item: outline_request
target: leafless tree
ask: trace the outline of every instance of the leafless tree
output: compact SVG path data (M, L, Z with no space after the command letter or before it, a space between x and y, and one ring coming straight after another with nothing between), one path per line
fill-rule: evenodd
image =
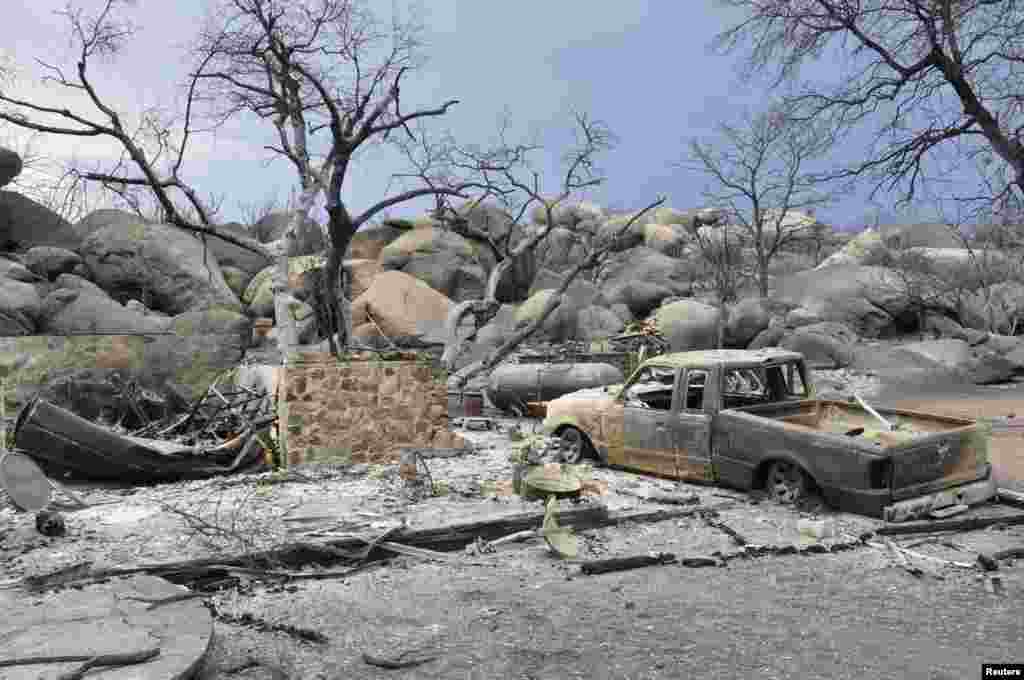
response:
M485 245L498 262L491 272L482 299L464 301L453 307L446 324L446 348L441 362L450 370L479 330L496 315L503 301L498 299L499 285L520 259L532 255L559 222L557 215L566 209L573 199L579 201L586 190L598 186L604 181L596 165L599 155L614 145L614 136L605 124L579 111L574 116L576 141L562 156L564 171L556 193L543 191L540 173L531 167L531 159L544 150L537 144L511 143L507 140L508 120L500 127L498 144L492 149L464 148L455 151L454 165L475 176L485 188L475 203L491 198L514 216L504 237L497 241L493 234L474 227L466 217L473 204L457 211L445 200L439 201L434 214L457 233ZM603 257L597 256L587 265L570 273L557 296L553 296L542 316L541 322L560 305L560 296L579 272L596 267ZM543 211L543 224L529 226L523 224L523 219L538 205ZM507 349L494 359L492 365L510 352L541 324L535 324L529 332L506 343ZM460 337L460 328L467 317L472 317L474 329Z
M193 130L189 96L180 133L175 137L153 111L146 112L137 130L129 131L125 118L106 103L93 82L89 68L90 59L101 59L115 56L135 29L130 22L118 18L116 10L129 0L106 0L101 11L93 17L70 5L60 13L68 20L73 35L79 46L74 75L68 74L58 65L36 60L46 74L44 80L82 95L98 113L93 119L70 109L40 105L16 96L8 82L0 90L0 120L29 131L72 137L109 137L122 148L122 158L113 171L83 172L75 169L70 176L75 182L92 180L127 197L133 189L141 187L151 191L168 222L202 235L214 235L241 247L269 256L266 249L255 240L220 231L211 224L212 211L195 189L181 179L180 171ZM178 207L172 190L181 196L196 219L189 219L188 212ZM146 140L155 143L147 148Z
M514 333L501 345L490 352L483 360L474 363L455 374L453 388L460 389L471 379L477 375L492 369L542 326L544 322L562 303L564 294L578 275L599 265L616 247L616 242L626 234L648 212L662 205L667 199L661 197L636 213L613 233L607 234L604 238L591 241L584 254L563 277L561 283L547 299L540 313L533 321ZM453 368L457 350L451 350L461 343L454 334L449 336L449 342L445 352L448 370ZM448 331L452 332L451 320Z
M260 200L246 201L238 201L237 207L241 215L242 223L250 228L272 213L292 210L296 202L290 198L284 201L278 195L271 195Z
M390 27L384 26L362 0L222 0L194 47L199 63L192 76L204 84L204 98L221 104L216 111L222 120L244 110L273 122L280 143L266 148L294 165L302 192L286 237L291 235L312 207L317 195L325 196L329 253L324 275L331 292L326 297L331 310L327 335L335 352L335 333L342 346L349 340L349 315L343 286L339 286L342 260L355 233L362 226L391 207L426 196L444 195L468 198L473 184L434 174L433 182L389 194L357 213L340 196L358 152L372 145L394 141L391 134L416 139L413 124L445 115L458 101L450 99L432 108L403 109L400 87L404 78L419 66L419 24L394 20ZM287 258L281 254L274 288L281 292L287 285ZM320 138L326 133L326 142L314 144ZM278 309L279 323L285 315Z
M745 51L748 74L769 73L776 85L786 81L798 85L790 99L800 110L798 121L824 121L837 131L871 120L877 125L874 143L862 161L836 172L834 176L872 176L876 181L875 190L899 191L900 203L909 203L927 179L936 179L927 162L940 160L945 149L977 161L984 176L998 181L998 194L1024 194L1024 107L1024 6L1014 0L719 0L723 5L742 11L743 19L716 37L716 45L725 51ZM828 56L834 82L797 83L801 65ZM987 190L976 196L957 196L966 202L980 199L988 202L994 197Z
M727 303L736 299L742 284L745 267L740 237L734 224L705 224L699 220L695 220L689 224L689 231L696 247L701 261L706 268L703 277L703 287L713 291L721 308Z
M813 224L794 219L796 211L811 211L827 203L831 198L809 165L830 147L831 139L818 127L792 124L786 108L775 106L757 115L747 114L739 124L722 123L718 126L719 140L705 142L691 140L689 160L682 165L704 172L710 183L704 194L711 204L727 209L727 220L735 221L745 241L754 247L759 291L762 297L768 296L768 268L771 261L784 246L811 235ZM731 256L728 248L703 248L702 253L715 252L718 259Z

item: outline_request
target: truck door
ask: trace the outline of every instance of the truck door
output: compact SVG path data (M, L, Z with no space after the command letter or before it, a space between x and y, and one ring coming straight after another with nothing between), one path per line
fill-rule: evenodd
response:
M711 457L711 409L705 409L705 400L714 399L718 392L711 383L713 372L704 368L689 368L681 378L677 396L678 407L670 420L671 436L674 447L674 471L672 476L682 479L710 481L714 479Z
M678 369L658 366L647 366L639 371L624 389L623 424L623 467L666 476L674 476L675 464L675 455L670 423L674 415L672 408L674 388L677 381Z

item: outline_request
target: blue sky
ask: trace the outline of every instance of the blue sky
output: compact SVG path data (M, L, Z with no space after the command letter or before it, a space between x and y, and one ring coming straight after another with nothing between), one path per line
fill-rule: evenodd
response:
M713 55L708 44L735 16L711 0L590 2L583 0L522 0L512 3L483 0L424 0L428 65L402 88L405 105L433 106L452 97L462 102L436 124L468 143L487 143L505 110L512 116L514 137L536 133L551 151L544 166L546 184L555 187L558 155L571 138L571 111L578 108L607 123L620 139L618 147L600 160L608 182L591 197L604 205L637 208L663 193L676 208L702 207L703 176L671 165L684 155L689 139L711 137L716 123L735 120L746 106L755 110L766 103L770 94L762 86L743 84L734 72L738 57ZM138 31L115 60L93 65L97 87L104 99L131 119L146 105L180 106L180 92L174 88L186 71L182 47L193 35L206 0L144 1L122 11L138 25ZM273 141L273 130L255 122L238 120L214 136L198 138L184 176L202 191L224 195L223 220L241 219L241 206L287 195L294 182L289 166L279 160L267 165L269 154L260 147ZM8 0L0 33L0 52L18 65L20 96L96 115L84 100L40 83L36 57L74 67L64 18L52 14L64 0ZM365 155L352 171L343 195L357 212L386 195L391 174L404 169L393 156L379 150ZM37 136L31 145L47 158L110 162L119 152L114 142ZM883 221L907 221L915 215L896 215L884 196L876 205L866 202L866 187L816 214L821 220L837 226L858 225L871 213L881 213ZM836 163L855 158L866 138L856 134L830 157ZM0 129L0 138L16 148L26 140L19 132ZM392 3L375 1L371 4L382 17L390 16ZM103 5L100 0L80 0L79 5L92 12ZM421 206L414 205L392 214L417 213ZM828 74L827 64L808 71Z

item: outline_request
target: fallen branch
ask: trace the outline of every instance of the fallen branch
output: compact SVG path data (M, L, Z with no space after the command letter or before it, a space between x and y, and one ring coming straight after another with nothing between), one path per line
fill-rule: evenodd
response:
M132 665L147 662L160 654L160 648L156 647L136 652L100 655L68 655L40 656L6 659L0 659L0 667L8 667L24 665L53 664L79 662L84 662L79 668L59 676L58 680L81 680L86 672L93 668L102 667L112 667Z
M367 538L349 537L324 544L294 543L270 550L231 557L208 558L122 568L91 569L89 563L79 564L44 575L26 577L20 583L31 590L38 591L73 585L77 586L116 577L147 573L186 586L198 579L214 576L224 577L233 572L249 576L290 580L320 579L316 574L277 570L272 568L284 564L299 566L314 564L326 565L342 563L357 564L368 559L383 560L391 551L382 544L368 550ZM478 537L484 540L499 539L515 532L534 531L544 522L544 512L530 512L501 518L413 531L396 529L386 532L394 544L444 553L463 549ZM716 507L649 511L609 515L606 506L597 504L559 510L559 526L572 528L577 532L632 523L652 523L696 515L713 516L717 510L732 507L734 503L724 503ZM347 572L338 572L325 578L342 578Z
M468 447L464 448L447 448L425 449L418 449L419 455L425 459L439 459L459 457L475 453L475 449Z
M381 560L368 561L350 569L305 573L294 573L288 576L288 581L311 580L328 580L349 577L378 566L382 566L390 562L390 559L379 559Z
M586 575L590 575L621 571L650 566L670 564L678 561L673 553L660 553L656 555L644 555L596 560L584 562L581 566L581 572Z
M364 652L362 656L365 663L375 666L388 669L399 669L413 667L421 665L437 659L437 656L427 656L410 659L403 659L405 652L394 659L390 659L369 654Z
M389 541L385 541L379 544L383 549L399 554L429 560L445 562L460 561L457 554L440 552L421 548L417 548Z
M959 568L974 569L975 565L967 563L950 560L933 556L910 550L896 544L890 540L886 540L884 546L876 543L869 543L868 545L878 548L886 548L901 556L900 560L906 565L906 561L902 556L906 556L938 563L948 566L953 566Z
M619 490L620 494L638 498L653 503L673 505L683 505L685 506L699 504L701 501L699 496L695 494L686 496L659 493L647 494L638 493L627 489Z
M510 543L519 542L541 537L542 534L536 530L524 530L501 537L486 543L487 547L493 548Z
M362 552L360 562L366 562L370 554L379 544L403 529L403 525L397 525L390 528L372 540L368 541L367 546Z
M987 528L996 525L1014 526L1024 524L1024 513L1001 517L970 518L954 520L916 522L886 525L864 535L865 538L870 537L871 533L882 535L895 535L949 531L968 531Z

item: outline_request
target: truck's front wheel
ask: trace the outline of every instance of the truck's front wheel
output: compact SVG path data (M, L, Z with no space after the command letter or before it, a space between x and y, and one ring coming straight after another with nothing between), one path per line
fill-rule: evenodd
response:
M577 464L581 463L588 458L595 458L594 453L589 443L581 431L571 426L563 428L559 433L562 443L563 461L568 464Z
M781 504L796 504L806 499L812 494L813 484L810 478L801 467L789 461L780 460L772 463L768 470L766 478L766 489L775 501Z

